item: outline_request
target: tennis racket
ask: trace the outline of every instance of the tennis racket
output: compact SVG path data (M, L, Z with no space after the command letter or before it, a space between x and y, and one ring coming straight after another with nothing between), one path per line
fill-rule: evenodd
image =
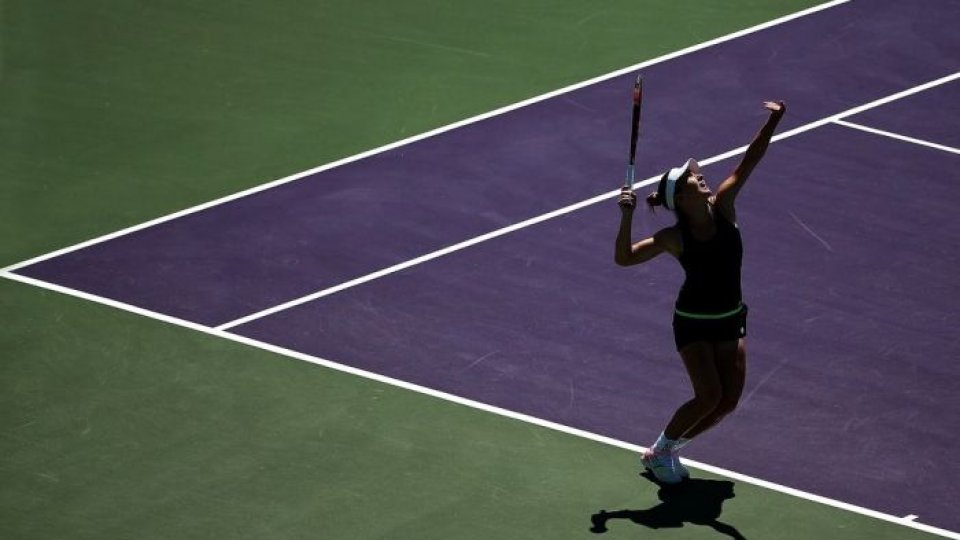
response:
M632 188L635 180L635 165L636 151L639 134L642 99L642 75L638 75L633 90L633 101L631 127L630 150L627 172L624 184L624 188Z

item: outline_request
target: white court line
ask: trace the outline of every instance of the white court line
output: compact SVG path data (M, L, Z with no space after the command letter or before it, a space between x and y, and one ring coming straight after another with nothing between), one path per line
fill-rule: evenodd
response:
M586 207L618 195L619 190L613 190L565 207L473 238L363 276L251 314L220 325L217 330L226 330L303 304L388 275L504 235ZM774 136L771 141L776 142L829 124L841 122L841 118L859 113L952 81L960 77L960 72L952 74L876 100L798 127ZM700 161L705 166L744 153L748 147L745 145ZM659 177L651 177L634 185L635 189L658 182Z
M646 448L641 446L495 406L361 369L198 324L91 294L5 271L0 271L0 277L83 299L248 346L403 389L501 416L637 453L643 452ZM950 539L960 540L960 533L916 522L916 514L900 517L785 486L729 470L684 458L684 463L695 468L720 476L828 506Z
M610 198L619 194L619 189L598 195L589 199L514 224L470 239L360 277L263 310L226 323L215 328L218 330L226 330L294 307L394 273L504 235L580 209ZM638 189L659 181L659 175L634 184L634 188Z
M843 120L835 120L834 123L840 125L850 128L895 139L901 141L907 142L919 145L956 154L960 154L960 149L935 143L921 139L914 138L891 132L870 127L860 124Z
M846 3L852 0L836 0L791 14L630 66L497 109L376 148L223 197L80 243L23 261L4 268L0 271L13 271L55 257L147 228L285 184L314 174L328 170L425 139L471 124L497 116L601 82L627 74L649 66L702 50L718 44L738 38Z

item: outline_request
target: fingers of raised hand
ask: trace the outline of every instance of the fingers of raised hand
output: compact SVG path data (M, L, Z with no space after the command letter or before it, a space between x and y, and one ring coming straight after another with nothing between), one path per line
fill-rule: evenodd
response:
M764 103L764 107L774 113L783 114L786 110L786 104L782 101L766 101Z

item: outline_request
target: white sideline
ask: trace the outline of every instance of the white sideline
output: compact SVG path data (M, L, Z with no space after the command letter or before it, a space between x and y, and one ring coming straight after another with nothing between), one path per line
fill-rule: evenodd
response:
M129 227L11 265L0 270L10 272L58 256L147 228L266 190L324 171L328 170L437 135L518 109L662 62L682 56L799 18L846 3L852 0L836 0L791 14L633 65L475 116L348 157L338 160L245 190Z
M473 400L328 360L180 319L88 293L49 283L1 270L0 277L83 299L248 346L389 385L493 414L638 453L647 449L641 446ZM895 516L764 480L747 475L687 459L682 459L685 464L713 474L836 508L954 540L960 540L960 533L916 522L916 515L912 514L905 517Z

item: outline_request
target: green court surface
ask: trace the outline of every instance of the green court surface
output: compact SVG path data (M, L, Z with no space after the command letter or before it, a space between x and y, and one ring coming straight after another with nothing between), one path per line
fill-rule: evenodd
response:
M450 2L366 1L193 2L184 0L147 3L112 0L68 2L3 1L0 23L0 267L376 147L787 14L818 2L742 0L707 9L697 0L660 2L621 0L598 3L535 1Z
M648 510L660 504L657 487L638 475L637 456L629 451L425 396L56 293L2 279L0 293L0 538L337 538L713 538L731 535L696 523L658 529L616 518L605 535L590 533L591 515L601 510ZM817 4L809 1L734 0L706 8L701 1L513 2L133 2L97 0L79 3L8 1L0 5L0 265L6 265L422 132ZM748 538L911 539L927 534L735 481L733 499L711 498L696 509L672 507L667 514L699 522L705 508L723 511L718 520Z
M656 486L640 477L635 453L268 353L84 301L4 281L0 283L7 359L0 365L0 415L3 488L0 497L0 536L6 538L393 538L493 539L590 538L591 515L602 510L648 510L660 504ZM694 519L722 508L719 520L748 538L809 539L911 539L927 535L893 524L737 482L731 498L707 497L702 504L672 513ZM679 528L653 529L623 519L608 521L605 538L717 538L714 529L688 522ZM697 478L724 480L697 472Z

